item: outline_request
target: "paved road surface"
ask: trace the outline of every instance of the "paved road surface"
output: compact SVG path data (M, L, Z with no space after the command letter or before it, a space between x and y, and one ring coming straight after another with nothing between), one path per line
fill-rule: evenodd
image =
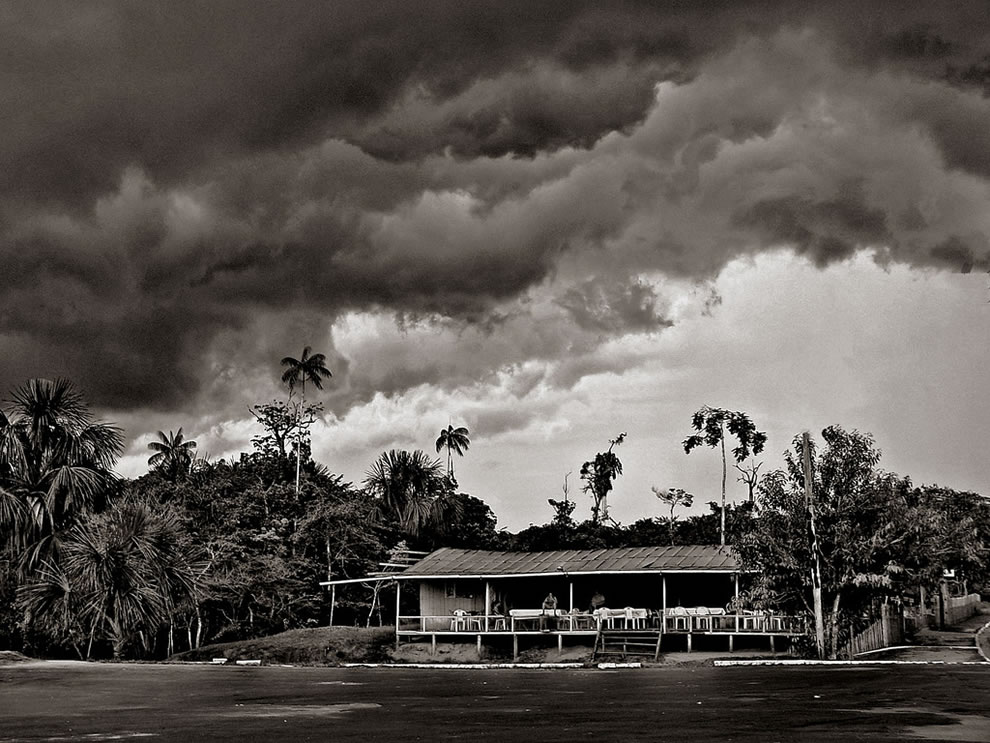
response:
M457 741L537 742L550 741L704 741L817 742L933 740L990 742L990 667L966 666L675 668L616 670L422 670L66 664L0 666L0 741L98 741L102 740L197 741Z

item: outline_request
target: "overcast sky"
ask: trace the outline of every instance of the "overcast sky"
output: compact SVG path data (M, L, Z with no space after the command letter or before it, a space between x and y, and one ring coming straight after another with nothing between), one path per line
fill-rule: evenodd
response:
M649 486L687 488L701 503L718 498L720 465L716 451L682 452L692 413L704 404L745 411L769 434L764 469L777 467L794 434L835 423L875 434L885 466L916 481L990 493L990 397L990 27L985 0L942 2L401 2L203 3L21 3L0 5L0 387L5 393L31 376L67 376L78 384L101 416L125 427L130 445L119 470L130 477L144 473L153 431L180 427L215 459L247 450L256 432L246 406L281 396L278 361L308 346L327 355L333 377L320 397L328 416L314 431L315 458L353 482L388 448L426 448L449 422L471 429L471 449L455 466L462 489L487 501L509 530L548 520L566 473L583 518L591 501L580 493L579 468L621 431L629 435L617 452L625 467L609 503L621 523L662 513ZM743 498L746 488L730 479L730 498Z

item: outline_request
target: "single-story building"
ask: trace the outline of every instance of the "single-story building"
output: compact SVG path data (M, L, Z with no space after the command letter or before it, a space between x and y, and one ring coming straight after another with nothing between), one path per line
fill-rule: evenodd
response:
M639 635L647 645L655 640L657 654L664 636L676 636L691 651L693 637L714 636L726 638L730 651L739 636L763 636L774 647L775 638L788 638L803 631L799 619L750 610L738 604L742 566L730 547L694 545L534 552L511 552L442 548L390 573L381 573L371 580L394 581L396 588L396 642L429 639L434 649L438 641L475 639L480 653L483 643L512 636L514 655L518 655L520 637L552 634L561 650L566 637L598 646L605 634ZM417 591L418 607L414 613L400 611L409 590ZM343 581L322 583L331 587Z

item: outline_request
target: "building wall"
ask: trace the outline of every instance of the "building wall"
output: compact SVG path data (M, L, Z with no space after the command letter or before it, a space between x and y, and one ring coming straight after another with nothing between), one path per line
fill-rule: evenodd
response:
M450 629L450 618L457 609L483 614L485 610L485 586L482 580L439 580L420 583L420 612L423 617L423 631Z

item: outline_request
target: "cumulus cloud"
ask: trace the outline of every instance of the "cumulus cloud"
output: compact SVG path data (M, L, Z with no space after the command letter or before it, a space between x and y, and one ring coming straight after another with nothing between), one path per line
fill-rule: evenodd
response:
M79 381L95 404L114 411L212 411L204 430L273 395L276 360L309 344L328 354L335 377L327 407L341 418L354 406L431 384L456 391L510 376L516 389L574 388L584 376L628 370L639 356L621 341L651 338L674 320L664 281L708 281L733 259L784 248L805 254L820 268L868 250L881 262L964 271L989 269L990 105L978 75L989 45L973 20L981 3L926 4L902 13L850 3L809 11L796 4L745 1L716 13L707 3L638 3L381 3L252 7L220 2L175 12L116 2L71 8L57 19L33 9L3 9L0 42L12 62L0 85L10 103L0 144L0 259L5 267L0 306L1 385L8 390L27 376L63 374Z

